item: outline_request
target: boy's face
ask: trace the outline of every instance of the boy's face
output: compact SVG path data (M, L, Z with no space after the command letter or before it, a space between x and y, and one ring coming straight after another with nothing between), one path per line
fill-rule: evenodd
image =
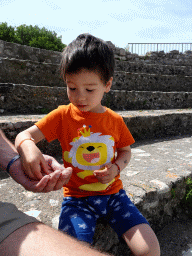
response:
M101 101L105 92L109 92L112 85L112 82L113 78L111 77L109 81L108 81L106 85L102 82L98 73L97 73L84 69L79 72L74 74L66 74L66 78L67 90L68 97L71 103L77 107L80 111L88 111L97 113L101 113L105 111L101 104Z

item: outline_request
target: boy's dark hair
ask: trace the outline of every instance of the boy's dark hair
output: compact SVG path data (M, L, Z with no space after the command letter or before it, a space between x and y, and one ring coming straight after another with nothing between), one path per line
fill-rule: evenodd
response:
M62 54L61 67L61 74L65 81L66 79L66 74L71 74L76 73L82 70L82 69L86 69L90 71L97 72L100 76L100 78L105 85L109 81L110 77L113 77L115 64L114 55L113 49L104 41L89 34L81 34L67 46L64 50Z

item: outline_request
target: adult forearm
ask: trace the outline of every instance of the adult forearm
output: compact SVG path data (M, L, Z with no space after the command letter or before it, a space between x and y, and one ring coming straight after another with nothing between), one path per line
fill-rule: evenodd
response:
M0 130L0 171L5 171L8 164L12 158L18 154L13 144L5 137L4 133Z

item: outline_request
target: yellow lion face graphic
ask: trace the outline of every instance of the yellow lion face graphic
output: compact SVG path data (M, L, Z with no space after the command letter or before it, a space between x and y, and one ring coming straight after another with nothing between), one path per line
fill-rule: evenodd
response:
M88 131L84 127L84 132L81 132L82 136L74 138L70 145L72 145L72 147L69 153L68 152L64 152L64 159L69 162L75 167L77 167L82 170L97 170L103 168L105 164L111 162L114 156L114 138L109 135L101 135L101 133L94 133L90 132L90 128Z
M84 125L84 130L79 132L83 135L79 137L75 137L71 143L72 147L70 151L64 151L64 158L66 162L72 163L73 166L78 168L83 171L77 173L77 176L83 180L89 176L93 176L93 171L98 170L104 168L105 164L111 162L114 157L114 138L109 135L101 135L101 133L92 133L90 130L91 125L87 131ZM114 178L109 184L103 184L99 182L87 183L83 184L78 188L87 191L103 191L116 180Z
M106 163L107 159L107 148L106 144L98 142L94 143L85 143L80 145L77 149L76 154L76 161L82 165L91 166L102 165Z

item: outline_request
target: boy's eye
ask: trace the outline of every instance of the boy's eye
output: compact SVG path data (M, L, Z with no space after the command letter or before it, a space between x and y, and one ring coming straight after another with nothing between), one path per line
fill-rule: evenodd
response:
M72 91L75 91L76 88L68 88Z
M89 92L93 92L94 90L85 89Z

